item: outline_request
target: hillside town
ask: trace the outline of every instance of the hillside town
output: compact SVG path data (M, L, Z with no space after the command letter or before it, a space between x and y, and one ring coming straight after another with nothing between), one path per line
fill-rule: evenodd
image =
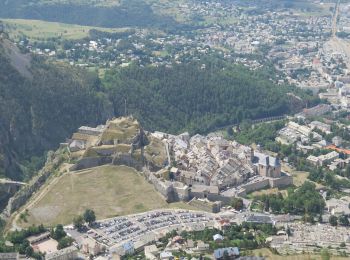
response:
M210 133L204 131L194 133L182 128L181 132L172 133L144 128L139 113L128 112L127 97L119 103L111 99L98 105L113 106L114 112L122 102L125 106L123 115L112 116L103 124L83 125L59 144L57 151L48 153L44 167L27 183L9 181L5 183L11 195L1 214L9 222L4 225L9 234L4 242L4 248L17 249L0 252L0 259L42 259L57 260L88 259L103 260L126 259L177 260L226 259L257 260L270 259L270 255L281 257L291 255L329 259L332 255L346 260L350 255L350 6L348 1L328 1L314 0L312 9L302 7L291 9L285 6L265 7L257 1L190 1L167 3L167 10L178 10L177 18L182 20L192 30L177 28L168 32L146 28L123 28L120 32L112 33L91 29L88 37L76 40L59 39L40 41L23 36L15 42L21 51L74 66L96 70L100 74L111 68L172 66L191 61L202 61L203 56L213 56L249 68L249 72L268 67L277 73L269 81L303 93L312 94L315 100L306 100L304 108L296 112L253 120L245 118L234 123L220 124ZM132 188L144 181L164 204L151 209L140 203L119 215L121 205L115 203L113 211L98 217L89 200L79 202L85 213L59 219L60 207L43 207L33 213L30 209L42 202L60 180L68 180L63 186L78 191L74 178L91 186L98 185L97 176L94 183L81 179L84 173L104 167L125 167L133 171ZM46 216L51 225L36 225L34 214ZM122 201L126 204L134 197L126 187L126 194ZM15 30L16 25L4 21L4 30ZM287 94L299 101L303 99L291 92ZM115 186L115 179L110 178L107 186ZM32 124L40 130L34 115ZM10 119L11 126L18 122ZM68 191L63 189L56 196ZM67 206L70 198L62 203ZM127 182L120 178L122 185Z
M129 165L138 169L143 169L145 176L166 199L170 202L181 200L186 201L193 199L210 199L220 205L220 201L227 202L231 198L221 194L224 190L235 191L237 196L244 196L246 193L265 188L280 188L292 185L293 181L291 176L281 170L281 163L279 159L264 152L226 139L219 135L213 134L206 136L196 135L191 137L187 132L177 136L159 132L149 133L143 130L138 122L131 117L124 117L108 121L106 125L95 128L81 127L72 137L67 144L74 158L80 156L76 164L70 170L84 169L108 163ZM141 143L147 144L144 148ZM145 166L141 165L145 162Z
M91 255L96 259L115 259L132 255L142 255L148 259L175 259L178 254L199 255L212 252L214 259L222 259L223 252L227 251L235 257L240 257L240 247L221 247L227 239L227 231L237 226L249 231L253 238L258 236L253 229L242 228L247 225L269 225L275 231L264 236L265 243L281 254L313 253L323 247L328 248L332 254L343 255L350 253L347 243L350 235L347 228L341 224L337 227L331 223L332 216L339 219L349 214L350 196L327 198L323 211L322 223L317 226L301 222L303 218L296 214L277 214L272 210L258 210L253 206L258 202L249 195L259 190L274 189L282 190L293 186L293 178L291 174L284 171L284 166L294 163L278 157L271 152L258 147L243 145L234 140L225 139L220 132L212 133L206 136L198 135L191 136L187 133L173 135L161 132L145 132L137 120L130 116L110 120L104 125L100 125L95 128L84 126L61 146L67 148L75 164L71 166L70 171L82 170L105 164L127 165L138 169L162 196L170 203L182 200L198 210L158 210L101 220L79 227L75 224L64 227L65 232L75 241L71 247L56 251L52 236L48 232L29 239L34 247L47 254L47 259L60 259L55 257L63 257ZM325 140L322 134L331 135L333 130L331 124L307 119L316 112L328 114L333 111L326 107L320 105L288 119L284 128L278 131L276 141L296 145L296 149L303 153L310 166L327 167L331 170L346 169L348 159L341 156L348 146L339 136ZM192 232L200 234L204 232L215 232L212 238L194 241L182 236ZM238 208L233 207L232 198L242 198L242 206ZM316 156L311 153L320 149L328 150L327 153ZM327 193L321 189L316 192L325 198ZM327 232L327 241L319 236Z

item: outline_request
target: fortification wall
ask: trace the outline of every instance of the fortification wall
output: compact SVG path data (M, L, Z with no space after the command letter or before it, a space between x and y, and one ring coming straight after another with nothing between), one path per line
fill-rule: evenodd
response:
M152 173L148 171L145 171L145 176L146 178L155 188L168 202L172 202L176 201L176 195L174 192L172 185L168 184L169 183L164 182L159 179Z
M228 197L218 194L209 193L199 192L192 192L191 190L190 195L190 199L196 198L203 199L207 198L208 199L211 201L219 201L225 204L229 204L232 198Z
M292 176L286 175L283 176L279 178L273 179L268 180L270 181L270 187L272 188L279 187L283 187L288 186L293 184L293 180Z
M266 188L270 186L269 179L266 179L252 183L249 183L241 186L243 187L241 188L245 189L246 193L252 192L257 190Z
M104 157L89 157L80 159L77 163L70 168L71 171L80 170L99 166L112 163L112 157L108 156Z
M189 205L191 205L195 207L204 211L215 213L216 213L220 212L221 204L222 203L217 203L211 202L201 201L195 198L189 202Z
M179 187L173 186L174 192L176 192L177 196L178 196L178 200L185 201L189 201L190 196L189 187L185 186L187 187Z
M135 158L133 158L131 154L122 154L120 153L113 158L112 164L117 165L123 165L128 166L134 168L138 171L141 171L143 166L142 162L138 160Z
M49 177L62 162L64 157L60 154L60 150L55 153L51 152L48 153L48 158L44 168L40 171L38 175L33 178L31 182L27 185L22 187L14 196L10 198L5 208L1 214L1 218L8 218L13 212L17 210L25 204L32 195L34 193L39 190Z

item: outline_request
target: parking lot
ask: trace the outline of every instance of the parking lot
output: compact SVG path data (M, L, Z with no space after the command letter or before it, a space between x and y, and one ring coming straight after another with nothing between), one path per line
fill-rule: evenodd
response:
M197 229L204 226L208 223L214 221L214 215L210 213L182 210L158 210L154 211L139 214L119 217L98 221L86 234L97 241L109 247L120 245L131 240L135 243L137 243L141 240L158 236L158 233L162 231L170 231L176 228L181 228L185 229L188 228Z

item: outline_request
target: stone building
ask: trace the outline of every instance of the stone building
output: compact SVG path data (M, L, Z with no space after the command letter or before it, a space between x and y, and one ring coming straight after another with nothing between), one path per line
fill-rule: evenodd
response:
M257 167L258 174L262 176L268 177L277 178L281 177L281 164L279 158L277 158L258 152L254 152L253 162Z

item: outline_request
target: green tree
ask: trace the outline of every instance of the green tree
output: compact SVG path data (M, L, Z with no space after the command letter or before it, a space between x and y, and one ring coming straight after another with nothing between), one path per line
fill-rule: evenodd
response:
M31 257L33 255L34 251L32 247L30 246L28 246L25 251L25 255L28 257Z
M55 228L51 230L51 237L56 240L58 241L62 238L66 236L66 232L65 232L62 224L58 224Z
M90 209L86 209L83 215L84 220L88 223L89 223L89 225L93 224L96 220L95 212L94 211Z
M349 220L347 216L343 215L341 215L338 220L340 225L345 226L349 226L350 222L349 224Z
M232 126L229 126L226 131L228 135L229 136L233 136L234 134L234 132Z
M338 224L338 218L335 216L333 215L329 217L329 222L331 226L337 226Z
M71 246L74 240L70 237L64 237L60 239L57 247L58 250Z
M236 210L238 211L243 209L244 205L243 200L242 198L233 198L231 202L231 206Z
M320 223L324 222L323 221L323 219L322 214L319 214L318 221Z
M84 224L84 220L83 216L80 215L73 218L73 224L76 229L81 230Z
M290 227L288 226L286 230L286 234L289 236L291 236L292 235Z

